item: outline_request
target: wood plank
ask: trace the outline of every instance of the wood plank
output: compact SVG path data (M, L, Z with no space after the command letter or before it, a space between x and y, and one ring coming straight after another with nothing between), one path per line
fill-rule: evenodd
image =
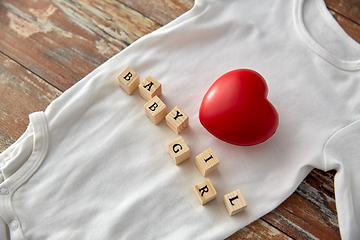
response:
M0 55L0 152L2 152L18 139L26 129L29 122L28 115L33 112L39 111L43 111L50 103L53 100L61 94L61 92L44 81L9 58L1 54Z
M120 0L118 1L129 7L158 23L161 25L165 25L190 9L194 4L195 0L154 0L150 1L146 0Z
M358 24L344 17L336 12L335 12L331 10L330 11L333 16L337 21L339 24L345 31L349 36L359 43L360 43L360 21L359 24Z
M240 231L237 232L231 236L225 239L228 240L249 239L268 239L287 240L292 239L285 234L270 225L264 221L260 219L257 220L251 224L245 227Z
M60 0L51 2L46 0L30 1L17 1L5 0L0 2L0 47L0 51L14 59L42 78L50 82L61 90L66 90L98 66L140 37L157 29L161 26L133 10L114 0L105 1L97 0L72 1Z
M264 220L287 234L293 238L298 239L340 239L340 235L339 231L335 204L333 184L333 172L325 172L318 170L313 170L290 197L276 209L263 217Z
M0 50L59 88L65 90L107 59L115 54L140 37L167 23L190 8L194 0L172 1L155 0L151 1L130 0L108 1L69 1L53 0L52 2L44 0L30 1L21 0L17 1L4 0L0 2L0 25L1 29ZM285 233L296 239L308 239L308 237L325 237L325 239L339 239L339 231L337 227L336 210L334 199L333 180L334 173L325 173L314 169L293 195L281 205L277 209L234 234L230 239L259 238L270 238L275 231L275 238L286 239ZM0 152L5 149L22 134L28 124L27 115L32 112L44 109L59 91L45 83L39 78L7 57L1 56L0 61L1 66L0 111L0 119L1 123L0 132ZM336 8L332 13L346 31L358 42L356 18ZM21 99L20 104L16 104L15 99ZM321 231L316 229L319 224Z
M358 0L325 0L325 2L328 8L333 11L343 16L356 23L360 24L360 1Z

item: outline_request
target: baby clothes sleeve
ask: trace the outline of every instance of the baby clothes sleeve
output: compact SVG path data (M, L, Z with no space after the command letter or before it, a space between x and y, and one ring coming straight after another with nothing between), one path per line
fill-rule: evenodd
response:
M335 176L335 190L338 215L341 233L343 239L357 239L360 235L360 207L359 203L360 195L360 178L358 173L360 170L360 163L358 149L360 142L359 134L360 130L360 120L359 120L345 127L334 134L326 145L325 150L326 169L336 169L337 173Z
M223 239L277 207L291 194L314 167L325 170L335 168L340 172L336 176L336 190L341 233L344 239L359 238L356 202L360 200L356 187L359 182L355 175L357 154L343 138L357 144L356 136L352 132L360 115L358 109L359 99L360 46L348 37L334 21L322 1L274 1L199 0L191 10L169 24L140 39L96 69L50 104L44 112L30 114L30 125L23 137L1 155L1 159L15 169L2 180L0 187L5 195L0 196L0 215L8 226L11 238L22 239ZM261 144L249 147L234 146L216 139L203 128L197 117L202 98L213 82L224 73L239 68L254 69L265 78L269 87L269 99L278 111L280 119L279 126L273 137ZM178 137L162 120L156 127L144 114L145 101L137 90L130 96L118 86L117 77L128 65L140 75L141 81L149 74L162 84L161 98L170 112L176 105L189 116L189 125L180 133L191 151L190 159L176 166L167 152L167 144ZM220 162L218 169L204 179L194 164L195 156L208 149L212 149ZM240 188L248 204L245 210L230 217L223 204L222 196ZM218 194L216 198L202 207L193 190L194 186L207 178L211 180ZM318 22L329 27L325 33L317 34Z

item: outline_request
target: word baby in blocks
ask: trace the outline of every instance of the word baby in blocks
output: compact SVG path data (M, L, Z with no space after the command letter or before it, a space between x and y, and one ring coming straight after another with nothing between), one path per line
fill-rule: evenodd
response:
M166 122L169 127L177 134L179 134L184 128L188 126L189 122L189 118L180 108L176 106L173 110L166 115Z
M130 95L133 93L139 84L140 83L139 76L135 71L128 66L128 67L123 70L118 76L118 78L119 86L126 92Z
M185 142L182 137L180 137L171 142L167 145L169 155L173 160L176 165L177 165L190 158L190 150L186 143Z
M196 156L195 163L195 164L201 173L204 177L206 176L218 168L219 162L219 161L211 149L210 148L208 149L202 153Z
M158 96L155 96L147 102L144 106L145 111L145 115L156 125L162 120L164 119L167 113L167 109L166 105L162 102Z
M206 179L206 180L196 185L195 184L194 190L201 204L202 205L203 205L216 198L217 194L217 193L214 187L211 183L209 179Z
M237 190L228 194L224 196L224 201L223 199L226 208L230 216L234 215L240 212L246 208L247 207L247 203L240 189Z
M155 79L149 75L140 83L139 88L139 92L142 97L148 101L155 96L160 96L162 92L161 84Z

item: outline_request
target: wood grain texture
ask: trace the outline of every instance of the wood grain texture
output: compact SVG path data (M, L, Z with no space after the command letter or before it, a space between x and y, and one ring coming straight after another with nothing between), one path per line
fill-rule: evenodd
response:
M315 169L300 185L297 189L295 193L290 196L285 202L276 209L262 218L271 225L286 233L294 239L340 239L333 190L321 191L323 182L333 185L332 177L332 173L326 173Z
M144 0L118 0L122 3L141 13L145 16L162 25L164 25L168 23L182 14L189 10L194 4L194 0L154 0L150 1Z
M29 122L28 115L33 112L39 111L43 111L50 103L53 100L61 94L57 89L48 84L40 78L30 72L20 65L4 55L0 54L0 137L0 151L3 151L19 138L26 129Z
M0 151L4 150L22 134L28 124L28 113L43 110L55 98L108 59L141 37L155 30L189 10L194 5L194 0L156 0L152 1L132 0L46 0L30 1L26 0L1 0L0 5L0 122ZM228 238L232 240L239 239L340 239L336 213L334 189L334 179L335 171L325 172L318 170L313 170L290 197L276 209ZM360 0L325 0L330 12L343 28L355 41L360 42Z
M328 8L329 9L344 17L345 17L350 20L356 24L360 23L360 0L325 0L325 2Z
M260 219L259 219L247 226L242 229L226 239L227 240L237 240L241 239L252 240L260 239L279 240L289 240L293 238L291 238L285 234L264 221Z
M60 1L39 0L35 2L31 1L16 1L6 0L0 2L0 47L0 51L9 56L61 90L66 90L108 59L142 36L157 29L161 26L141 14L116 1Z
M342 15L338 14L339 13L332 11L334 10L330 10L330 12L340 25L345 31L349 36L359 43L360 41L360 25L356 23L355 23Z

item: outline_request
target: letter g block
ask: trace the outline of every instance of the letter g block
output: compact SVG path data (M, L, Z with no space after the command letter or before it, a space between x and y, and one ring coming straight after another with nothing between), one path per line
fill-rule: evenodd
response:
M185 142L181 136L173 141L167 144L168 152L170 156L173 160L176 165L177 165L190 158L190 150L186 143Z

